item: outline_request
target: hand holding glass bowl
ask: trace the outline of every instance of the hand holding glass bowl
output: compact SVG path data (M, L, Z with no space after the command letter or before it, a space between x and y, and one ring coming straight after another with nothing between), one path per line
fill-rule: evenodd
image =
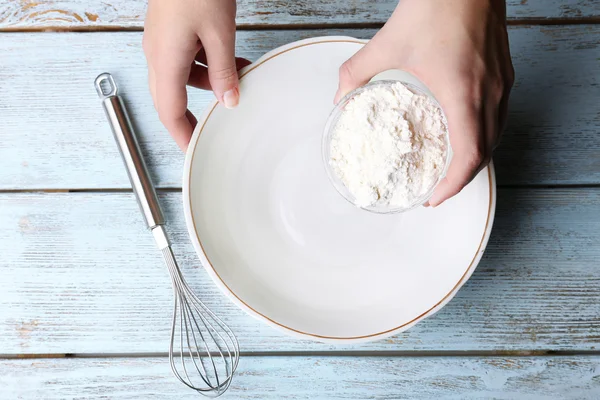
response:
M424 96L439 109L442 115L442 123L447 127L446 119L440 106L425 86L415 78L411 78L408 74L401 71L388 71L377 76L369 83L352 91L340 100L331 113L326 124L322 144L323 161L329 178L336 190L347 200L358 207L368 211L383 214L405 212L425 204L431 197L438 183L444 178L452 157L452 153L447 128L442 136L445 143L445 161L442 167L437 171L435 179L427 188L423 190L406 205L394 205L387 201L377 201L366 205L361 203L343 181L332 164L332 140L341 117L346 109L349 103L361 95L382 88L392 91L399 83L418 96ZM423 165L410 165L415 168L417 174L424 174ZM382 117L378 113L374 113L375 118ZM424 151L422 147L415 151ZM364 114L364 118L369 117Z

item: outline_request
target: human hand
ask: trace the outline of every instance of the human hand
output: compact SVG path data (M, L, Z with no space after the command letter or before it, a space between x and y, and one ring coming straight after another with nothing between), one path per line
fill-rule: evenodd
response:
M446 176L439 184L429 202L430 206L436 206L460 192L490 161L493 149L498 143L506 121L509 95L514 79L514 71L511 60L506 29L504 1L494 0L479 1L475 0L403 0L385 25L374 38L341 67L339 88L335 100L336 104L347 92L363 85L380 72L391 69L402 69L416 76L430 89L440 104L448 120L450 141L454 155Z
M150 0L144 27L143 48L147 59L150 91L160 119L182 150L186 149L197 121L193 114L187 108L187 85L213 91L216 97L226 108L236 107L239 101L238 77L237 70L249 64L249 61L235 57L235 26L236 0L180 0L174 1Z

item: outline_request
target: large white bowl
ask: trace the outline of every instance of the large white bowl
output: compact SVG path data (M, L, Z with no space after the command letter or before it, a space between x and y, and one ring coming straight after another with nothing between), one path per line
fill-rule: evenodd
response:
M240 105L235 110L228 110L214 102L200 119L186 155L183 185L183 198L186 222L192 242L204 266L218 287L236 304L251 315L290 334L319 341L340 342L364 342L383 338L404 330L437 311L449 301L472 274L483 253L491 230L495 206L495 180L492 167L486 168L459 195L437 208L421 208L404 214L380 215L359 209L348 203L329 183L321 155L321 138L337 87L339 66L364 45L364 41L346 37L326 37L295 42L268 53L242 72Z

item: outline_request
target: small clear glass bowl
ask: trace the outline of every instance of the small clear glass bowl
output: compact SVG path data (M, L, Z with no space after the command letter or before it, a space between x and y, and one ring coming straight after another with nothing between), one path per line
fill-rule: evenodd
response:
M438 102L424 86L420 87L412 83L401 80L386 80L373 81L349 93L343 98L339 102L334 108L329 117L325 126L322 143L322 154L323 160L328 177L335 188L347 201L360 208L372 212L382 214L388 214L405 212L416 208L426 203L431 197L437 185L445 176L452 157L452 151L450 146L449 135L446 133L446 163L440 175L434 185L420 197L415 199L414 202L407 207L393 207L380 204L365 206L358 205L355 198L345 185L339 178L334 171L330 163L330 155L331 141L334 130L341 115L349 101L357 95L374 87L381 86L388 87L396 83L400 82L415 93L424 95L430 98L441 109ZM442 109L443 123L447 126L446 118Z

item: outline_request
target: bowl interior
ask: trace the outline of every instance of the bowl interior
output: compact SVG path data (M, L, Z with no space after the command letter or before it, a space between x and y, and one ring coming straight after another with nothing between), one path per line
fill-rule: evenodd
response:
M453 292L470 272L484 245L492 212L491 173L487 168L458 196L436 209L419 208L410 213L381 215L356 208L337 193L328 178L322 159L321 149L323 129L333 104L339 66L362 46L359 41L340 40L301 45L262 59L241 78L241 104L232 111L215 104L199 123L186 160L187 170L184 185L187 223L194 243L204 264L220 287L248 312L287 330L318 338L347 339L375 336L411 323L451 297Z

